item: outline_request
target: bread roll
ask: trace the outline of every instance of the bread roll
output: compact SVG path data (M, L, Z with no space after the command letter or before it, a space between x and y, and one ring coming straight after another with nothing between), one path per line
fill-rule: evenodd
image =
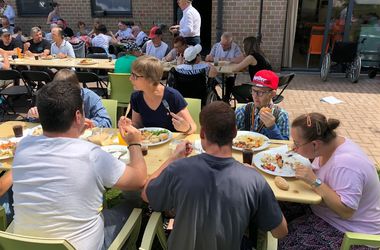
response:
M276 176L274 181L277 187L281 189L286 191L287 190L289 189L289 185L287 181L283 178L279 176Z

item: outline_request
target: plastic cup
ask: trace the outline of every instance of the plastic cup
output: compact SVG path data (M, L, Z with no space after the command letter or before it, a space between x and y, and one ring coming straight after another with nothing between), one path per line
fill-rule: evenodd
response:
M14 127L13 125L13 130L15 137L22 137L23 135L23 127L20 125L15 125Z
M216 58L215 56L214 61L214 66L218 66L219 64L219 58Z
M108 56L108 61L111 62L112 62L112 58L113 60L112 56Z
M35 60L39 60L39 56L37 55L34 56Z
M119 131L118 133L117 136L118 134L119 145L127 145L127 144L121 135Z
M142 143L141 146L141 148L143 156L147 155L148 153L148 145L146 143Z
M251 149L245 149L242 151L243 159L243 163L252 164L253 152Z

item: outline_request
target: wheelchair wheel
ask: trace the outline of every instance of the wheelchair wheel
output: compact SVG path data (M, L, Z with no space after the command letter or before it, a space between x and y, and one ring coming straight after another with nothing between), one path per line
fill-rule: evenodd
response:
M327 79L328 74L330 69L331 64L331 60L330 53L327 53L324 57L320 71L320 76L322 80L322 81L326 81Z
M368 77L371 79L375 77L376 77L377 74L377 70L373 68L371 68L368 73Z
M206 99L206 105L211 103L215 101L221 100L221 99L218 95L215 90L213 90L209 92Z
M352 83L357 83L360 75L361 67L361 60L360 55L357 55L351 65L350 72L350 79Z

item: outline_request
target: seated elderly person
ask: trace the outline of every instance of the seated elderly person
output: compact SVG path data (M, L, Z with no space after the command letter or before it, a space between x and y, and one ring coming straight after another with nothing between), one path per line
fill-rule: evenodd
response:
M266 70L262 70L257 72L252 81L253 84L251 90L253 101L236 109L236 123L238 130L254 131L263 134L271 139L289 140L289 124L288 113L283 109L273 103L272 98L276 95L276 91L278 86L279 78L273 71Z
M64 34L62 29L58 27L56 27L52 29L52 37L54 42L51 46L51 54L56 56L59 58L64 58L68 57L75 58L75 54L72 46L69 42L64 39Z
M221 41L215 44L212 48L209 55L207 55L205 60L211 62L226 61L234 63L239 63L244 60L244 56L239 47L234 41L233 43L233 38L232 33L228 32L224 32L221 37ZM224 84L226 88L225 96L223 98L224 101L228 102L234 86L235 84L235 75L230 75L226 77ZM219 83L221 83L223 79L219 78L216 78Z
M142 31L140 27L136 25L132 27L132 34L135 40L136 44L140 47L142 47L149 39L147 35L146 35L144 31Z
M291 133L293 140L293 150L308 159L314 159L311 167L297 165L295 169L295 176L306 184L311 186L313 191L322 197L322 203L308 206L297 204L283 206L285 215L292 219L289 223L289 236L279 241L279 249L310 249L310 245L315 249L340 249L345 232L354 232L370 234L380 238L380 182L373 162L358 145L348 138L338 135L336 130L341 121L331 118L327 119L322 113L308 113L300 116L293 120L291 127ZM366 246L355 246L350 249L379 249Z
M178 36L173 39L173 46L174 48L161 60L168 62L174 61L175 59L177 64L183 64L184 62L184 52L186 48L188 48L185 38L181 37L182 36Z
M155 26L150 30L149 38L152 40L146 42L142 48L143 53L157 58L161 60L169 53L170 49L168 45L164 42L162 40L162 31L159 27Z
M142 56L133 62L130 79L135 90L131 97L132 119L133 126L140 128L145 127L162 127L171 131L180 132L187 134L193 133L196 129L196 125L187 108L187 104L182 95L176 90L170 87L166 87L160 83L163 73L163 67L158 59L150 56ZM168 108L163 104L167 102Z
M117 73L131 73L131 68L132 64L138 57L142 55L142 52L135 42L129 42L125 44L124 45L124 50L126 53L125 55L120 57L116 60L115 65L114 72Z
M106 110L101 101L101 98L94 92L86 88L81 88L81 95L83 99L84 107L84 111L85 123L87 127L112 127L111 120ZM77 84L79 87L79 82L77 77L74 71L67 69L62 69L57 72L54 78L55 81L69 82ZM37 108L38 107L32 107L28 112L28 117L31 121L35 120L39 118L39 114Z
M124 224L133 208L130 204L122 203L112 208L103 208L103 194L107 188L117 188L123 190L140 190L146 181L147 170L140 146L142 133L125 120L119 123L119 131L124 140L129 144L130 163L126 164L104 151L97 145L87 141L78 139L85 127L85 120L80 86L76 83L54 81L41 88L37 94L37 106L39 111L43 134L39 136L28 136L21 140L17 148L12 167L13 177L14 207L15 212L13 233L21 235L39 237L65 239L77 249L107 249Z
M33 27L31 30L31 35L32 39L28 40L24 45L24 53L29 56L37 56L35 55L42 56L46 56L50 54L51 45L50 42L43 38L41 29L37 27Z
M200 53L202 49L201 45L198 44L194 46L189 46L184 52L184 64L181 64L176 67L176 71L180 73L185 74L191 75L200 73L201 71L205 69L208 76L208 77L213 78L217 75L217 71L215 67L212 65L208 63L202 62L201 59Z

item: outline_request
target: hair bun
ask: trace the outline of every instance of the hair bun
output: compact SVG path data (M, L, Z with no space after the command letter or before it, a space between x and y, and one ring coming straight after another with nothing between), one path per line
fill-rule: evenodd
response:
M327 126L330 131L332 131L336 129L340 124L340 121L338 119L330 118L329 118L327 122Z

